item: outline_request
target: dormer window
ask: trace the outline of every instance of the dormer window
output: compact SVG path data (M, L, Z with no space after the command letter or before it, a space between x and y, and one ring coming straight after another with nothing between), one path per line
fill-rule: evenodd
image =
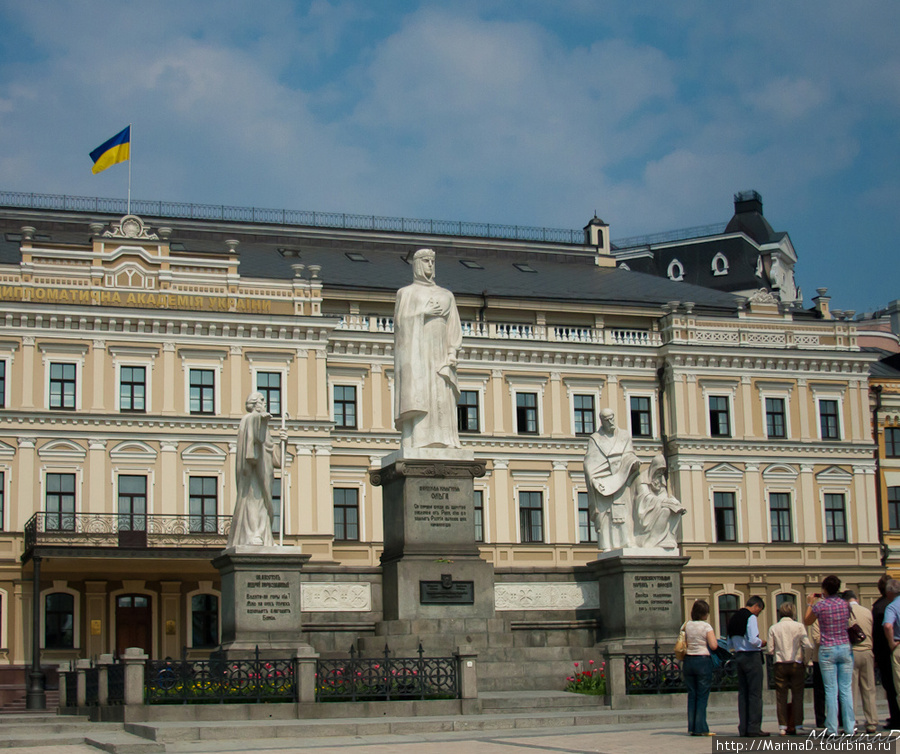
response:
M711 268L713 276L723 276L728 274L729 266L727 258L720 252L713 257Z
M684 268L681 262L676 259L674 259L668 264L667 275L670 280L677 281L682 281L684 274Z

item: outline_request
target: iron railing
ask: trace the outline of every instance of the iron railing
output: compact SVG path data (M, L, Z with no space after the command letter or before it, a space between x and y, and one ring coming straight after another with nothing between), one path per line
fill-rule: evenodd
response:
M660 654L659 644L655 641L653 654L625 655L626 694L668 693L681 693L687 690L683 681L681 664L675 657L674 653ZM734 661L728 661L725 665L714 669L711 691L737 690L737 670Z
M583 230L475 222L421 219L333 212L275 209L146 200L131 200L130 210L133 214L163 218L194 219L304 226L353 230L368 230L419 234L533 241L584 246L585 237ZM129 209L125 199L87 197L23 192L0 191L0 206L16 208L123 214Z
M149 704L174 703L237 703L289 701L297 701L293 659L264 660L260 659L258 646L253 660L227 660L223 658L211 658L207 660L148 660L145 667L145 701Z
M66 692L66 707L77 707L77 672L67 672L63 674Z
M107 666L107 701L109 705L124 704L125 698L125 666L119 660L115 663Z
M150 514L58 513L39 512L33 515L24 526L24 552L27 559L37 547L80 547L141 549L186 547L195 548L222 548L226 544L232 516Z
M85 688L86 704L90 706L99 704L99 690L100 686L99 679L99 668L92 666L85 671Z
M317 659L316 682L316 701L381 701L419 699L454 699L459 697L458 662L456 658L426 658L421 643L416 658L393 658L387 645L381 658L363 659L351 646L349 659Z

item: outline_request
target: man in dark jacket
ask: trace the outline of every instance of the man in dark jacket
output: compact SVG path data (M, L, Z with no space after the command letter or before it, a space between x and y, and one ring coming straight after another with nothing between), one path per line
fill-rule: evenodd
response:
M753 596L748 599L745 607L735 613L728 623L727 630L735 656L735 662L738 673L739 733L740 737L764 737L770 734L761 730L763 704L762 700L764 663L762 651L766 644L766 640L760 638L757 617L766 606L760 596Z
M886 585L889 579L886 573L879 580L877 586L881 596L872 606L872 611L874 628L873 633L873 649L876 665L880 672L881 683L887 697L889 716L884 728L888 730L900 728L900 709L897 702L897 694L893 678L891 659L891 653L884 631L879 629L883 625L885 609L889 603L898 595L886 593Z

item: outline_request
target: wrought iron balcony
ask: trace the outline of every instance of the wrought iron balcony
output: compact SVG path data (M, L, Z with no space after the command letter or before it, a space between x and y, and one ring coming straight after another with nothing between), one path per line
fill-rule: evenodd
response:
M33 515L24 528L24 561L32 556L36 550L74 549L78 548L111 550L198 549L222 549L226 545L232 516L194 515L40 512Z

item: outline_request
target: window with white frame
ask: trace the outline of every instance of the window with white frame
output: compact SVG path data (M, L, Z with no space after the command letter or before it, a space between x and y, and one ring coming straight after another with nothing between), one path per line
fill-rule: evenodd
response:
M256 371L256 391L262 394L265 399L268 412L274 416L280 416L282 413L282 388L283 376L280 371Z
M6 504L5 506L6 498L6 487L5 483L6 479L5 471L0 471L0 532L5 530L5 523Z
M633 437L642 438L648 438L653 436L653 425L652 402L651 396L647 395L629 395L629 408L630 428Z
M787 437L786 406L785 398L780 397L764 397L765 406L767 439L783 439Z
M577 503L579 542L584 543L588 543L597 542L597 533L590 516L588 497L588 493L584 491L577 491Z
M350 385L334 385L333 390L333 403L334 419L336 427L340 429L358 429L358 420L357 391L356 386Z
M189 498L188 502L189 514L189 528L192 533L217 533L218 499L218 476L189 476Z
M741 608L741 600L739 595L735 594L723 594L718 597L717 604L719 619L719 636L728 636L727 627L731 619Z
M6 389L7 385L7 361L4 359L0 359L0 408L7 408L7 397L6 399L7 391Z
M189 414L210 415L215 414L215 376L215 369L191 368L189 372Z
M714 491L713 495L716 542L737 542L736 492L732 491Z
M825 536L826 542L848 542L846 512L845 495L841 493L824 493L824 510Z
M118 531L147 531L147 479L146 475L120 474L117 479L118 487Z
M732 433L731 424L731 417L730 396L722 395L708 395L708 409L710 437L731 437Z
M52 592L44 595L44 649L71 649L75 647L75 596L67 592Z
M533 392L516 392L516 432L519 434L539 434L538 398L538 394Z
M840 401L836 398L823 398L818 398L818 407L820 434L820 439L825 440L841 440L840 404Z
M484 492L481 490L474 490L474 506L473 511L474 515L475 537L475 541L480 543L485 541L484 524Z
M889 519L889 528L894 531L900 530L900 486L891 486L887 488L887 499Z
M575 394L573 397L574 427L576 435L589 435L593 434L596 428L596 414L595 399L594 395L588 394Z
M45 531L71 531L75 529L75 505L76 475L72 473L46 473L45 480Z
M119 411L126 412L142 413L147 411L147 367L142 365L119 365Z
M333 491L334 521L334 537L336 541L359 541L359 489L355 487L343 488L335 487Z
M769 499L771 542L793 542L791 515L791 497L789 493L783 492L769 492Z
M49 409L73 410L77 408L76 396L77 382L77 367L75 363L54 361L49 364Z
M281 476L273 478L272 489L273 518L271 526L273 534L278 534L281 532L283 504L282 497L283 480Z
M544 541L543 493L538 491L519 491L519 508L520 538L522 543L539 543Z
M889 458L896 458L900 457L900 427L884 427L885 456Z
M461 390L457 406L457 413L458 431L464 433L478 433L480 430L480 415L479 392L475 390Z

